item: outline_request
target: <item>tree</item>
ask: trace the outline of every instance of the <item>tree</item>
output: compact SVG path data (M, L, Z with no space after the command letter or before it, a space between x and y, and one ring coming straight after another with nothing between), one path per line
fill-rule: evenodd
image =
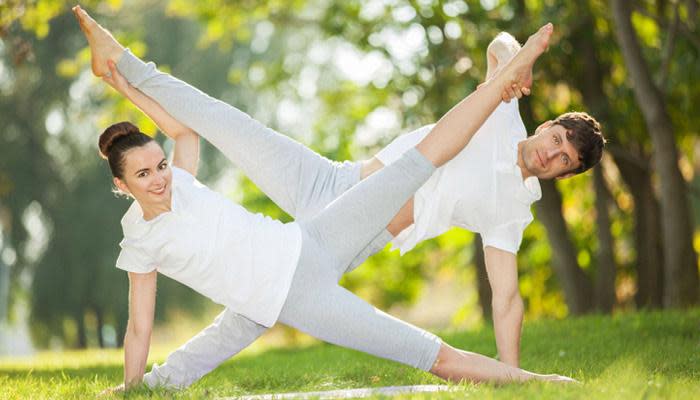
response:
M664 304L672 307L687 306L698 302L698 279L697 257L692 245L693 225L686 185L678 166L679 155L676 145L673 125L667 109L662 90L653 79L649 67L642 54L642 50L631 22L632 9L629 2L621 0L611 0L611 6L615 23L615 33L620 46L636 100L641 110L654 146L653 151L653 161L659 177L664 255L665 259L664 272ZM674 21L671 33L672 36L680 23L678 15L681 2L677 2L674 9ZM667 65L673 54L674 41L671 37L665 55L669 60L663 60L662 65ZM666 81L662 74L661 83Z

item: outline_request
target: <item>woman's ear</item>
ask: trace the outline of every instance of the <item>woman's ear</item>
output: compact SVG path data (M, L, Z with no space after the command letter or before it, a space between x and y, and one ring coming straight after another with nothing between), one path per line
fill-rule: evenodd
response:
M121 179L117 177L113 177L113 182L116 188L123 193L124 193L131 196L131 194L125 182Z

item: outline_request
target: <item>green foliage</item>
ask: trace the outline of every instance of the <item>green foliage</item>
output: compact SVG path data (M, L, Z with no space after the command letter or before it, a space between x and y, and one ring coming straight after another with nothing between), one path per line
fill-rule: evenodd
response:
M611 147L648 159L651 146L642 117L627 81L627 74L613 34L608 1L599 0L562 4L550 1L395 1L379 3L357 0L338 2L307 0L256 2L162 0L148 3L115 1L82 3L138 55L151 60L208 93L237 106L268 125L307 144L325 156L338 161L368 158L399 134L435 121L481 82L486 72L485 50L493 36L505 29L521 40L545 22L554 21L557 33L547 54L537 64L533 97L520 103L529 132L541 122L570 110L584 110L600 117ZM157 128L117 94L89 76L89 50L68 8L74 3L55 0L0 3L0 119L4 124L0 142L0 215L11 214L10 228L4 227L9 246L18 252L11 274L16 295L31 296L38 337L47 342L49 329L70 344L75 342L75 321L99 308L108 309L106 321L118 325L124 319L125 277L112 267L119 239L118 220L126 202L112 198L105 168L96 161L94 144L97 134L110 123L129 119L154 135ZM418 300L426 283L441 273L473 283L472 235L453 230L439 238L423 243L400 259L397 252L381 251L342 283L382 308ZM698 42L679 34L669 69L665 95L683 156L681 166L688 177L697 175L698 115L694 111L700 100ZM519 256L520 288L527 304L527 317L565 317L567 311L557 279L550 268L552 254L543 225L535 220L525 233ZM591 278L597 273L596 251L598 247L591 175L586 175L558 183L563 196L563 211L582 267ZM633 201L612 161L606 164L606 178L616 203L611 215L620 282L635 278ZM638 2L633 21L651 66L659 67L668 32L653 1ZM249 181L237 176L238 187L229 194L248 208L286 221L290 219ZM32 237L22 220L31 204L37 204L52 233L44 253L28 254L23 250ZM164 317L163 308L199 309L202 303L190 292L165 281L159 283L158 315ZM200 179L210 184L232 168L211 146L204 145ZM360 136L368 120L377 110L394 115L398 123L368 138ZM589 59L600 71L604 99L587 102L591 80ZM477 307L473 298L466 298L453 322L458 325ZM354 78L346 70L370 66L379 71L373 79ZM49 134L47 116L60 116L64 128ZM357 55L357 65L343 65L338 49ZM35 277L31 287L19 284L22 273ZM279 104L292 104L294 112L281 113ZM687 8L681 7L681 20L691 20ZM582 52L585 42L593 44L593 54Z
M6 176L7 183L0 199L0 210L10 209L9 225L2 226L12 240L4 246L17 249L17 259L11 269L14 286L14 298L19 298L23 290L30 294L32 332L40 347L57 338L67 346L96 345L106 324L117 330L117 342L123 337L127 315L127 275L113 267L121 235L119 221L128 203L111 194L111 178L105 165L98 157L95 145L100 128L119 120L128 119L140 124L146 132L157 133L153 123L96 80L79 72L89 68L89 52L71 14L65 13L61 18L51 22L51 35L44 39L25 38L7 41L2 49L3 63L13 83L3 82L4 93L0 110L7 127L2 137L1 176ZM205 301L189 289L164 278L160 280L156 316L163 320L168 304L196 311ZM47 234L45 247L27 246L33 240L24 220L34 213L40 217ZM130 40L134 53L143 55L146 49L142 41ZM18 280L23 273L32 277L30 286L20 286ZM31 47L31 56L19 60L16 52Z

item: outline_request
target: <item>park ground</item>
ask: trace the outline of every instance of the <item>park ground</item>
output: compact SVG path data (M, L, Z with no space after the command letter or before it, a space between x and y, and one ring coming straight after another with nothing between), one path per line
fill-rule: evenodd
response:
M468 384L454 385L457 391L437 394L404 396L399 398L558 399L580 398L625 399L700 399L700 308L686 311L642 312L621 314L614 316L589 316L559 320L540 320L525 323L522 339L522 367L542 373L557 373L572 376L583 383L579 385L533 383L502 385ZM141 389L129 393L128 398L145 398L152 399L229 397L250 394L329 390L350 388L443 383L430 375L401 365L330 345L313 344L302 347L265 349L247 352L229 361L186 390L178 392ZM122 352L114 349L38 354L30 358L0 358L0 398L17 399L65 398L70 399L92 398L104 388L118 384L122 376ZM493 356L495 349L492 329L484 328L478 331L443 333L443 339L457 347ZM148 362L162 362L166 352L157 351Z

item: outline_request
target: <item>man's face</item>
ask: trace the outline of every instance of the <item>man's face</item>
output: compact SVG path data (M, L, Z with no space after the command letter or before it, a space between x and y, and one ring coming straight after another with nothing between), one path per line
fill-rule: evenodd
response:
M579 154L575 148L568 140L566 134L566 130L563 126L554 124L549 120L538 127L534 135L528 138L523 144L520 151L519 162L520 166L526 170L524 176L535 176L539 179L566 178L575 174L572 171L580 166Z

